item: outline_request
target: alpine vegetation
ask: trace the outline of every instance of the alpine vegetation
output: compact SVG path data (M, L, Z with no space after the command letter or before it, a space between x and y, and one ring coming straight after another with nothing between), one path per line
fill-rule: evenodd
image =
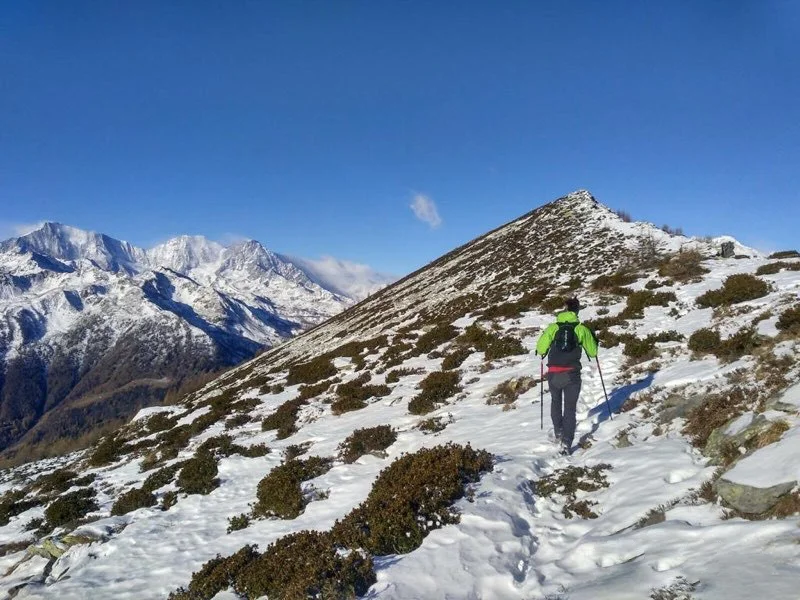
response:
M699 239L620 216L583 190L551 202L459 248L292 339L182 393L169 405L145 407L84 450L10 468L0 474L1 591L15 598L358 598L466 598L595 600L599 598L795 598L800 574L800 470L800 334L797 293L800 288L800 257L781 254L781 265L730 238Z

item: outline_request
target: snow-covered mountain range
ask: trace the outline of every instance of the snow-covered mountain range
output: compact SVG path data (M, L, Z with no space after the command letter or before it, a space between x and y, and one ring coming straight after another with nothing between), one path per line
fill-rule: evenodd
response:
M19 599L142 598L204 599L313 598L539 600L736 600L796 598L800 566L800 253L766 257L729 239L693 239L623 220L583 190L550 203L455 250L326 322L230 371L172 406L148 408L89 450L2 471L0 478L0 589ZM531 353L540 334L571 294L587 306L579 315L601 338L599 362L584 362L575 454L565 458L548 436L550 403L539 379L541 361ZM722 241L735 242L734 257L717 256Z
M333 290L312 280L303 268L250 240L227 247L199 236L181 236L146 250L104 235L56 223L46 223L29 234L0 243L0 363L4 367L0 379L0 450L21 441L26 446L77 437L92 431L95 426L130 417L135 410L158 401L170 387L192 375L233 365L328 319L387 282L378 278L365 282L352 297L343 292L348 284Z

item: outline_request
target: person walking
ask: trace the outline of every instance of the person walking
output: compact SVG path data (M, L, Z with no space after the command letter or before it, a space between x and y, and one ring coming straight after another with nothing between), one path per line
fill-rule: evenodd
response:
M547 378L551 395L551 416L555 441L560 444L560 454L570 455L576 428L576 409L581 387L581 358L582 350L591 358L597 358L598 346L597 340L593 332L579 321L578 312L582 307L578 299L573 297L566 301L566 310L558 314L555 322L551 324L543 331L536 345L536 354L548 360Z

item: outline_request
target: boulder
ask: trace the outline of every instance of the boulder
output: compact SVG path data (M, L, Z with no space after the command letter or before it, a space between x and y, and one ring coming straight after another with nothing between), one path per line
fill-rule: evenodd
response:
M724 475L715 484L716 491L723 500L738 511L749 514L763 514L773 507L782 496L792 491L798 483L794 481L786 482L766 488L760 488L725 480Z

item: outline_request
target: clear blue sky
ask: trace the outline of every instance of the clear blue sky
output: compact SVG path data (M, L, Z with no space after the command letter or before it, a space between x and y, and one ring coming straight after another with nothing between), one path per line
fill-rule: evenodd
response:
M534 1L506 2L338 1L334 2L4 1L0 7L0 221L6 232L16 225L51 219L102 232L146 246L183 232L216 238L253 237L276 251L314 258L324 253L402 275L458 245L549 200L579 188L590 189L600 201L645 220L680 226L689 234L731 234L763 248L797 247L800 207L800 2L789 0ZM435 229L415 218L409 204L420 192L436 203L442 223Z

